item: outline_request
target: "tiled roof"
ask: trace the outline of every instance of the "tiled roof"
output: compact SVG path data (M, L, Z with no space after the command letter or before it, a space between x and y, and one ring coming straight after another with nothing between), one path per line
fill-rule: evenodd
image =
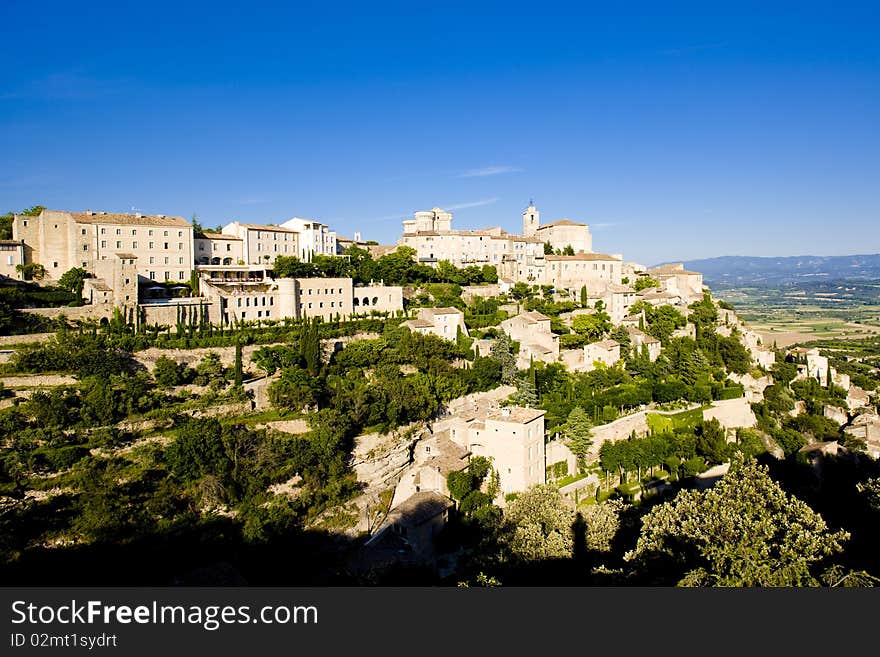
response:
M620 262L621 258L606 254L596 253L586 253L570 256L564 256L548 255L544 257L548 261L609 261Z
M582 223L574 222L567 219L562 219L551 223L539 226L537 230L542 230L548 228L559 226L573 226L586 227L589 225Z
M194 236L195 239L206 239L210 240L217 239L221 240L242 241L240 237L234 235L230 235L221 233L213 233L210 232L206 233L195 233Z
M119 213L89 212L69 212L75 223L96 224L128 225L137 226L154 226L169 227L190 228L191 224L181 217L161 215L146 215Z
M511 406L501 409L495 410L487 415L487 420L491 420L524 424L544 415L546 412L545 410Z

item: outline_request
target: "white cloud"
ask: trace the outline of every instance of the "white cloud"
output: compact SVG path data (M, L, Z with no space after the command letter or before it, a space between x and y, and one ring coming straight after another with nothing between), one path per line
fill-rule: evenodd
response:
M496 197L492 198L450 205L443 208L447 211L486 206L493 204L500 200Z
M522 168L504 165L506 166L489 166L481 168L468 170L460 174L458 177L470 178L471 177L482 177L498 175L510 173L523 172Z

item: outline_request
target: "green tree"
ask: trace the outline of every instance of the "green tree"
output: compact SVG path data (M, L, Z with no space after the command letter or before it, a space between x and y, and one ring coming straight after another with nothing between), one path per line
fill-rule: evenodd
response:
M576 405L568 415L565 423L561 428L565 443L576 457L579 469L582 473L586 466L586 457L592 445L592 423L588 415L582 407Z
M153 375L157 385L164 388L176 386L184 382L183 367L174 360L164 355L158 358L154 366Z
M235 349L234 372L234 386L238 388L243 385L243 367L242 346L240 342L236 342Z
M620 517L626 506L621 500L615 499L597 504L591 504L582 508L581 512L585 525L585 540L587 549L597 552L608 553L612 551L614 541L620 528Z
M580 292L580 303L583 308L587 308L589 303L587 285L582 285Z
M574 519L574 514L566 505L556 487L549 484L540 484L532 487L522 493L506 507L504 517L509 526L504 541L513 560L526 561L571 557L573 552L573 537L572 526Z
M512 399L516 405L530 408L536 406L538 402L538 396L533 382L526 376L517 379L517 391L512 395Z
M654 287L659 288L661 283L657 280L648 276L642 276L637 278L633 286L636 291L641 291L645 289Z
M46 274L46 269L41 263L28 263L26 264L18 264L15 268L17 272L21 274L24 280L42 280Z
M563 250L562 255L569 256L574 256L575 254L574 250L572 246L573 245L567 244Z
M672 501L655 507L644 517L642 529L635 549L625 555L626 559L655 571L661 567L684 586L816 586L820 583L814 571L822 561L842 551L842 543L850 536L844 531L831 532L824 520L805 503L788 494L770 478L766 468L751 460L744 461L736 459L726 477L707 491L684 490Z
M577 334L585 336L591 342L598 341L610 331L613 326L609 315L603 311L599 311L589 314L577 315L572 321L572 328Z
M84 282L85 278L91 278L91 274L84 269L80 268L73 268L63 273L58 282L58 286L72 293L79 300L81 300Z
M499 363L501 367L501 382L507 385L515 384L517 373L516 358L514 354L511 340L508 335L503 333L494 342L491 347L489 358Z

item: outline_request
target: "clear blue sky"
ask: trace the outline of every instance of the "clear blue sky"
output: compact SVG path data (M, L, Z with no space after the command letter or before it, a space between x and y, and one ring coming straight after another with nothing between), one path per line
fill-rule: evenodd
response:
M594 225L594 248L645 263L719 255L842 254L880 252L880 10L877 3L610 3L312 3L136 2L40 2L0 0L0 147L0 211L38 204L57 209L155 212L197 217L210 227L236 219L266 224L297 216L318 218L348 237L356 230L385 244L398 239L403 216L437 205L453 209L455 227L499 226L518 231L521 212L533 196L546 222L565 217Z

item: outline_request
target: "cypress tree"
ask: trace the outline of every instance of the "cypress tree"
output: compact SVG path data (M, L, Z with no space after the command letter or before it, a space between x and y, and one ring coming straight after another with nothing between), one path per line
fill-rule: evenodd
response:
M242 346L240 342L236 342L235 349L234 383L235 387L241 387L243 383L243 369Z

